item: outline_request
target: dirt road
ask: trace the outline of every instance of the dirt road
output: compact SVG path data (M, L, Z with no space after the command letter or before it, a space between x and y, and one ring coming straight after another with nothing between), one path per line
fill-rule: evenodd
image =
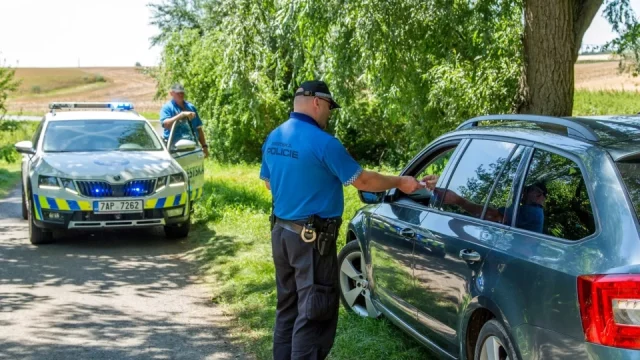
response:
M20 191L16 190L7 198L0 201L0 359L247 359L231 342L227 329L229 325L228 320L209 300L206 287L194 277L195 265L189 258L190 245L186 241L180 242L166 240L161 232L148 231L138 232L121 231L95 236L88 234L61 239L55 244L37 247L31 245L27 238L27 222L20 219Z

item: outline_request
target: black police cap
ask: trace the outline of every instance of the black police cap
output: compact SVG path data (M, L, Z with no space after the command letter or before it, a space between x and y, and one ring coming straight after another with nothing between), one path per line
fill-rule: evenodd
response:
M330 109L332 110L340 107L339 105L333 98L326 83L318 80L312 81L305 81L298 87L303 89L295 92L295 96L310 96L317 97L325 99L331 103Z

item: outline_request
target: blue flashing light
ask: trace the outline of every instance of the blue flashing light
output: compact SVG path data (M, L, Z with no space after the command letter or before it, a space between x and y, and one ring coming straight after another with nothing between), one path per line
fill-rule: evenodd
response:
M126 111L130 111L134 109L134 107L132 103L111 103L110 102L109 107L112 111L115 110Z

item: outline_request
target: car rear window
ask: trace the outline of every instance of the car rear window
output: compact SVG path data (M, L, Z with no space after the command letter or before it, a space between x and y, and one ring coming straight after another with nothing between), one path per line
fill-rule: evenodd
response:
M636 216L640 216L640 162L619 162L618 167L636 212Z

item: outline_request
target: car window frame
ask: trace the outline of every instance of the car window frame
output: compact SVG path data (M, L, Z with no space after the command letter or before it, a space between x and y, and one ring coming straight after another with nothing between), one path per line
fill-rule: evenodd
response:
M404 169L400 172L400 176L405 176L422 168L436 157L442 153L441 149L455 146L454 151L438 182L439 185L448 175L449 170L453 164L457 164L458 159L458 155L462 149L466 149L466 139L462 137L448 137L440 140L428 146L412 159ZM390 190L387 196L389 200L384 202L389 204L398 203L421 210L430 210L435 208L432 206L427 206L413 201L394 188Z
M508 163L516 150L520 144L514 141L509 141L509 138L503 137L478 137L474 136L467 139L463 152L460 153L456 160L455 167L447 175L446 182L442 183L439 183L445 191L448 191L449 185L454 173L457 168L459 162L466 152L473 140L487 140L497 142L508 142L514 144L515 148L510 152L505 163ZM454 217L459 217L463 219L472 219L489 225L494 224L504 226L504 224L500 224L484 219L490 198L488 195L483 206L483 210L480 218L475 217L458 213L454 213L440 208L442 204L443 198L439 199L437 210L440 213L448 216L457 215ZM489 191L489 195L493 193L498 180L505 166L500 170L500 173L493 183ZM521 163L524 159L524 156L521 160Z
M585 185L594 216L595 231L590 235L580 239L570 240L528 230L519 228L515 226L516 219L517 215L518 207L514 207L514 211L512 215L512 223L509 227L512 231L536 238L555 241L564 244L578 244L592 239L600 235L602 230L601 226L600 217L597 204L594 200L594 191L591 186L592 181L580 157L576 155L558 148L538 143L532 143L525 171L520 180L518 191L516 195L518 200L521 197L527 174L535 152L537 149L549 152L556 155L564 157L574 162L578 167L585 182Z
M511 152L505 165L512 160L518 149L522 147L522 157L518 163L512 184L509 192L512 196L509 200L517 199L516 194L520 182L523 175L527 169L529 156L532 151L531 147L513 142L516 146ZM482 214L480 219L487 221L493 224L501 225L507 228L511 226L515 223L512 216L511 225L507 225L487 220L485 218L492 197L498 184L498 182L504 174L505 167L503 167L494 182L494 184L490 190L487 200L485 203ZM505 206L505 211L508 206L508 202ZM514 210L512 210L511 214L513 217Z
M41 142L42 136L46 121L46 117L44 117L40 122L37 127L32 138L32 148L37 151Z

